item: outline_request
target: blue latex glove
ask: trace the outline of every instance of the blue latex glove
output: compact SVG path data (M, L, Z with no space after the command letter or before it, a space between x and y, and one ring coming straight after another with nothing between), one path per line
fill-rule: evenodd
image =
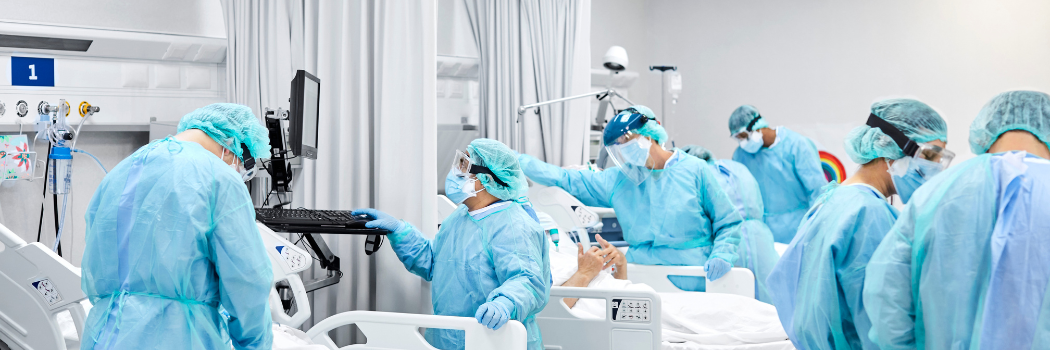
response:
M712 281L716 280L722 277L729 272L733 265L723 259L719 258L709 258L705 264L705 269L707 280Z
M365 223L367 228L375 228L387 230L393 232L399 232L405 228L406 224L390 215L378 210L370 208L365 209L360 209L352 211L351 215L356 215L365 214L374 220Z
M508 299L505 301L509 303L509 299L501 296L492 301L482 304L476 313L475 317L479 323L493 330L497 330L507 323L511 313L503 303L498 302L500 298Z

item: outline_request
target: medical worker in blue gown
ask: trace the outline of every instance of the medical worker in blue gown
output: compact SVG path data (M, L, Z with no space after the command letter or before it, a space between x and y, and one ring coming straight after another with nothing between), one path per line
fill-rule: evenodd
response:
M269 143L267 131L247 106L219 103L198 109L181 118L176 135L149 143L118 164L103 180L92 198L86 213L86 243L82 266L82 288L94 306L87 317L81 349L231 349L271 349L272 323L268 300L272 279L271 265L255 222L255 212L245 183L254 173L255 158L269 158ZM220 306L229 313L228 319L220 315Z
M753 106L745 105L734 110L729 120L729 128L731 135L739 142L739 146L734 153L732 159L746 166L759 184L765 209L764 219L773 233L775 241L779 243L790 243L795 234L803 216L810 207L820 190L827 182L820 163L818 152L811 140L783 126L772 128Z
M998 95L985 105L970 126L970 149L979 156L956 165L934 178L915 193L875 252L868 266L863 296L872 325L869 339L883 349L1050 349L1050 219L1050 95L1033 91L1012 91Z
M662 146L668 135L649 108L638 105L627 108L610 120L602 136L610 157L617 166L599 172L564 169L544 162L528 155L520 155L519 160L526 175L533 181L543 185L560 187L588 206L614 208L624 233L624 238L630 247L627 253L627 262L650 265L682 265L705 266L708 279L715 280L725 275L738 259L737 248L740 240L737 228L742 219L718 181L713 168L705 162L680 150L665 150ZM671 282L683 290L704 291L705 279L696 277L672 276Z
M705 161L715 169L715 174L719 183L724 190L743 219L739 227L740 237L740 242L737 248L738 259L734 266L750 269L754 274L756 279L756 295L758 300L768 303L772 303L766 287L766 278L779 258L779 254L775 251L773 236L767 225L762 221L763 211L763 205L758 184L746 167L739 163L726 159L715 159L710 151L700 146L694 145L685 145L681 150Z
M366 214L375 219L365 225L392 231L388 236L394 251L409 271L431 282L433 311L437 315L472 317L492 329L499 329L510 319L522 322L528 331L528 350L543 350L542 339L535 316L547 303L552 283L547 240L530 205L523 198L527 191L527 181L517 162L516 153L498 141L478 138L469 144L466 153L458 152L452 167L446 177L445 191L448 198L460 206L443 221L434 239L428 240L412 225L374 209L356 210L354 214ZM440 349L464 349L464 332L455 330L427 329L425 336L429 343Z
M898 194L906 204L916 189L946 167L955 155L944 149L947 138L947 125L938 113L922 102L910 99L887 99L872 104L866 125L855 128L846 136L845 149L851 159L861 165L854 175L845 180L841 185L833 182L825 186L823 192L803 220L795 237L769 276L767 284L783 326L797 349L878 349L866 338L871 326L867 313L872 309L861 300L866 266L876 248L897 219L898 211L888 203L887 197Z

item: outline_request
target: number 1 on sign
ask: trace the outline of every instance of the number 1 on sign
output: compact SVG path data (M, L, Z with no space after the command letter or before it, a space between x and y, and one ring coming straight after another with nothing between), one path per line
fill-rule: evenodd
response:
M30 65L28 66L31 71L31 75L29 77L30 80L37 80L38 77L36 76L35 71L35 65Z

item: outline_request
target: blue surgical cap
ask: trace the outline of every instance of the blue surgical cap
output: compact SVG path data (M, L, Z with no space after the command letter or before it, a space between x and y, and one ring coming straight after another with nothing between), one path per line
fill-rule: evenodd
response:
M681 148L682 151L686 153L694 156L710 163L715 160L712 153L707 149L701 146L697 145L686 145Z
M503 200L514 200L527 194L528 187L525 175L518 162L516 153L502 143L492 139L482 138L473 140L467 147L469 155L473 164L486 167L508 186L501 185L488 174L475 174L476 178L480 181L489 194Z
M649 137L655 142L662 146L668 138L666 131L656 120L650 120L645 124L641 127L634 131L636 133L640 135Z
M760 117L758 110L754 107L750 105L743 105L734 110L729 120L729 128L731 135L735 135L745 131L748 125L756 118ZM758 120L752 128L752 131L769 127L769 125L763 116L763 119Z
M182 118L178 126L178 132L183 132L189 129L197 129L206 133L214 140L242 160L244 159L240 145L245 144L254 158L270 158L270 148L267 130L253 113L249 107L243 105L228 103L216 103L194 110Z
M1030 91L1012 91L999 94L986 104L972 123L970 129L969 143L972 151L976 154L985 154L999 136L1008 131L1021 130L1031 133L1050 148L1050 96L1042 92Z
M910 139L916 142L929 142L936 140L947 142L947 125L938 113L925 103L911 99L887 99L873 103L870 112L894 126ZM855 128L845 137L845 151L856 164L865 164L877 158L884 158L892 160L904 157L904 152L894 141L891 137L878 128L863 125Z

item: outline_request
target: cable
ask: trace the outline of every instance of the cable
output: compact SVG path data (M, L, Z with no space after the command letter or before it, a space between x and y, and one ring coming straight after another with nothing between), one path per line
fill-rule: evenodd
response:
M61 240L65 223L65 218L67 206L68 199L69 195L65 193L63 196L61 217L57 223L57 232L55 242L53 246L52 250L57 252L60 247ZM58 216L56 213L56 217Z
M47 196L46 196L48 180L47 179L49 172L49 167L47 166L47 162L45 162L45 166L44 183L42 193L42 200L40 212L40 217L38 225L38 235L36 241L40 242L41 238L43 218L44 214L44 210L46 203ZM50 156L51 149L51 145L49 142L47 154L45 155L45 159ZM34 145L35 147L35 140Z
M108 172L99 159L90 153L86 151L79 149L75 149L74 147L73 152L80 153L82 153L89 156L95 160L104 173L108 174Z

